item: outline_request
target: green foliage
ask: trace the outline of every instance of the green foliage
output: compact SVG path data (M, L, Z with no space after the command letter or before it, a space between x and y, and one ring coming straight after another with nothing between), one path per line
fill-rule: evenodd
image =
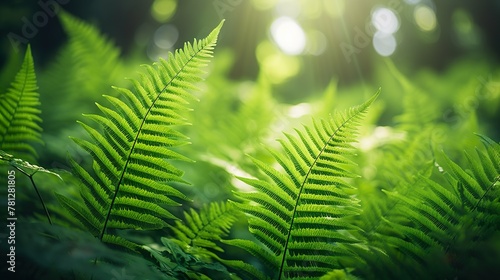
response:
M257 160L254 162L268 179L257 179L239 178L255 188L256 192L242 192L237 195L245 200L237 206L250 216L249 221L249 229L262 244L251 243L245 240L233 240L226 243L244 248L262 260L275 274L272 278L285 279L308 277L318 277L329 271L351 265L357 260L351 245L359 242L348 232L358 230L356 226L347 222L346 218L359 215L358 200L350 196L349 189L354 188L345 179L356 176L351 171L352 163L348 157L353 151L351 143L355 138L355 130L369 106L378 95L378 93L362 105L334 115L329 121L314 121L312 126L305 126L303 130L296 130L297 136L285 134L287 141L280 141L285 154L270 150L280 167L279 171Z
M142 247L149 252L154 259L158 262L159 268L169 276L176 277L172 279L210 279L217 278L228 279L230 278L230 274L224 266L219 263L205 262L192 255L187 253L177 244L166 238L161 238L163 246L159 249L154 249L147 246ZM209 278L206 274L210 275Z
M185 224L179 221L175 221L175 225L169 226L177 238L176 243L183 247L186 251L203 256L216 256L210 250L222 252L225 251L214 242L226 237L231 227L237 219L238 211L230 204L222 202L221 203L213 202L200 209L199 212L193 209L188 212L184 212L184 218Z
M33 176L37 173L45 173L53 175L59 178L60 179L62 179L58 173L51 171L39 166L30 163L21 159L16 158L12 155L8 154L2 150L0 150L0 161L2 161L15 168L25 174L29 176Z
M33 222L21 221L15 226L20 234L16 243L17 247L15 279L90 279L90 275L94 279L171 279L163 273L150 261L139 255L113 250L87 232L40 222ZM100 259L97 265L91 260ZM36 239L38 242L31 241Z
M97 112L93 102L104 93L109 91L111 85L121 84L122 77L121 72L122 63L119 57L120 52L97 28L63 11L57 15L68 38L68 41L59 52L54 62L49 66L48 70L42 73L41 86L42 102L46 108L43 115L47 131L56 132L73 124L65 119L59 118L58 115L63 115L73 120L80 118L82 113Z
M80 122L91 137L90 141L77 138L72 139L93 157L92 171L87 170L72 159L75 175L82 181L81 192L82 203L57 195L60 201L80 222L84 227L101 240L134 249L135 245L108 231L115 229L133 229L152 230L162 228L166 225L164 219L176 218L161 205L179 205L175 198L187 200L186 196L171 185L176 182L183 183L182 172L166 160L189 160L172 149L186 143L185 137L174 129L174 126L186 124L178 113L186 110L186 104L191 98L187 90L192 89L194 84L201 79L202 67L207 63L216 42L222 23L205 39L185 44L184 48L170 55L168 60L162 59L154 66L145 66L148 74L143 74L140 81L131 80L135 92L122 88L114 88L122 94L123 99L110 96L104 96L115 107L113 109L97 104L103 115L87 115L88 118L100 126L101 130L91 125Z
M275 117L272 113L276 108L275 100L273 100L269 83L264 78L255 82L237 83L229 83L224 79L211 78L207 82L208 88L200 97L204 101L194 105L195 109L191 117L194 128L191 133L197 157L218 164L216 160L248 166L250 163L244 153L256 154L262 139L268 132ZM203 143L221 143L213 147L206 147ZM218 56L219 59L232 59L223 54ZM220 109L213 112L214 106ZM216 69L216 71L224 71L224 69Z
M365 259L372 270L364 276L376 279L384 274L383 278L392 278L404 277L413 279L448 278L458 274L464 276L468 279L473 276L469 263L473 263L471 256L482 259L485 268L494 269L493 263L489 261L489 257L477 255L474 247L494 237L498 231L499 219L498 210L500 206L498 199L498 187L500 180L500 145L483 136L484 149L476 149L476 155L466 154L468 165L465 170L445 156L446 167L441 167L445 173L439 173L433 180L430 173L419 174L412 180L390 191L384 191L388 195L386 207L378 207L374 211L382 212L378 228L371 233L369 246L373 246L372 256ZM435 180L441 177L447 177L444 184ZM475 274L480 275L486 272L474 271ZM376 273L377 277L367 275Z
M118 91L110 91L111 85L125 86L127 82L123 79L124 71L123 62L120 57L120 51L97 27L81 20L66 12L62 11L57 15L67 37L67 41L58 52L54 60L50 62L46 70L41 72L40 79L40 89L45 133L43 137L47 147L42 152L42 157L53 159L49 164L66 162L67 150L72 148L66 142L68 135L76 137L83 136L85 132L82 128L74 125L76 119L80 119L83 113L100 113L99 109L95 106L95 102L105 93L118 97Z
M211 57L222 23L204 39L196 40L155 63L124 87L119 80L125 67L116 47L94 27L62 11L60 18L68 39L55 61L40 75L44 136L42 132L36 81L30 47L9 91L0 97L0 161L3 167L19 170L30 179L43 206L44 214L16 176L16 208L23 221L18 224L18 268L23 278L119 279L487 279L500 273L497 261L500 257L500 144L490 138L473 134L498 136L494 126L500 96L493 86L499 73L489 76L482 87L470 79L461 84L472 64L458 65L442 76L426 73L408 79L389 61L378 74L384 89L384 95L377 94L362 104L329 116L333 106L359 104L361 87L340 90L333 81L320 97L311 95L303 103L289 104L274 98L273 85L262 76L255 82L229 80L227 71L233 62L232 53L221 52L202 93L191 94L203 77L203 68ZM55 158L60 162L68 152L73 173L41 167ZM101 105L100 97L113 83L115 91L104 97L110 105ZM49 140L48 149L41 151L36 144L43 137ZM280 133L286 136L275 145L267 141ZM78 127L73 123L82 112L89 112ZM296 128L305 118L312 118L312 124ZM478 63L480 75L492 70ZM66 134L78 145L69 149ZM38 153L42 155L37 166L31 163ZM3 251L8 251L7 242L0 242ZM4 72L1 81L10 80Z
M28 46L21 68L15 77L8 91L0 96L0 149L17 157L31 161L37 157L37 153L35 149L31 144L34 142L42 143L41 138L41 132L40 103L33 59L30 46Z

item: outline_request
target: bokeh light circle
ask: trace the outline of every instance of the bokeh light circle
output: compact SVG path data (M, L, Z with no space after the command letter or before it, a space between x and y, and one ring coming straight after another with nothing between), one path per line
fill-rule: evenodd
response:
M175 26L168 24L160 26L154 33L154 37L153 38L155 45L162 49L169 49L173 48L174 44L177 42L179 35L178 29Z
M305 33L299 24L293 19L289 17L280 17L273 22L271 26L271 34L274 41L283 53L291 55L297 55L302 53L306 45L306 37Z
M372 14L372 24L378 31L389 34L395 33L399 28L400 25L399 20L394 11L390 9L386 8L377 8Z
M419 28L423 31L433 31L437 26L437 22L436 15L433 9L426 5L419 5L415 7L414 12L414 16L415 22Z
M373 46L377 53L382 56L389 56L393 54L396 49L397 45L397 44L396 40L393 34L389 34L382 32L378 31L374 34L373 39Z

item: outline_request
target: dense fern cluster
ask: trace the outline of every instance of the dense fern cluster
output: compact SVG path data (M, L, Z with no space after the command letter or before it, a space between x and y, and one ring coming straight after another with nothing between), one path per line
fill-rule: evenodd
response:
M105 95L106 105L99 104L86 115L71 138L76 145L69 160L71 173L37 166L37 142L42 142L41 120L50 113L41 114L33 60L28 46L23 63L9 90L0 97L0 161L7 167L26 175L42 202L25 213L19 230L18 276L30 278L113 279L332 279L487 279L499 274L500 202L500 144L483 135L473 135L471 128L478 127L473 115L458 127L452 127L440 118L441 104L430 106L429 95L401 75L390 62L386 66L405 91L405 105L394 128L375 126L383 99L378 92L361 104L326 116L335 97L334 82L325 90L324 102L315 105L309 123L279 137L278 145L259 148L254 144L272 135L271 128L283 127L283 116L290 108L273 100L266 80L240 88L215 79L207 81L207 92L194 96L193 91L204 76L203 68L209 62L222 26L222 21L206 38L190 43L152 65L146 65L139 77ZM66 107L66 101L74 102L83 94L95 96L116 79L102 74L120 71L118 52L95 28L61 12L61 20L70 40L41 82L42 102L51 92L68 92L55 108ZM464 136L472 145L451 145L450 138L466 130L470 136ZM20 203L36 199L25 188L17 188ZM377 130L389 131L384 141L373 140ZM50 75L66 75L65 83L53 83ZM65 131L47 125L57 136ZM243 92L236 100L231 90ZM193 148L186 148L189 137ZM189 114L190 108L197 109L197 113Z

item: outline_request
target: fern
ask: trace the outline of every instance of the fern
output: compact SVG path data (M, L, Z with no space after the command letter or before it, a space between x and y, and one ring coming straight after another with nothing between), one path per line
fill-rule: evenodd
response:
M184 223L180 221L176 220L174 225L169 226L173 234L177 238L169 238L165 237L161 239L163 245L160 249L147 246L143 246L157 262L160 269L165 270L178 278L182 275L187 275L191 279L197 279L203 277L202 271L211 271L211 275L226 274L223 278L228 278L229 273L226 268L221 265L226 261L218 257L217 253L225 252L216 242L222 238L226 237L232 225L237 219L239 212L232 204L221 202L214 202L204 206L198 211L192 209L188 212L184 212Z
M356 251L368 263L360 270L364 271L371 270L364 275L369 278L375 276L385 279L397 279L396 274L400 277L411 273L403 270L413 267L395 264L397 257L391 255L394 259L389 259L387 252L393 249L387 247L387 238L399 234L387 221L399 221L405 214L402 201L386 193L391 192L396 192L403 197L412 195L416 186L420 184L421 177L429 177L433 167L429 159L432 155L429 151L429 130L423 129L419 132L401 142L391 143L375 151L371 151L365 156L368 161L366 165L371 164L377 168L377 176L367 181L363 180L364 185L357 190L357 195L361 202L362 212L360 216L352 221L362 229L359 233L361 238L367 242L368 248L360 248Z
M23 261L17 262L15 276L5 274L3 279L159 279L171 279L157 269L153 263L139 255L110 248L95 238L87 232L45 223L22 220L15 226L21 234L16 241L25 246L19 246L20 251L16 251L16 257ZM96 265L88 259L101 258L102 262ZM33 261L27 263L28 258Z
M387 246L386 251L391 253L391 248L401 252L404 258L399 258L415 279L433 277L437 277L436 273L440 273L442 278L464 277L463 272L466 263L476 245L487 240L500 230L500 217L499 213L500 205L498 200L500 179L500 145L483 136L484 150L477 150L475 155L466 154L469 167L468 172L445 156L447 165L449 184L441 184L423 175L413 184L411 194L403 195L394 191L387 193L401 202L400 214L399 218L385 219L389 226L394 229L397 234L382 236ZM429 256L433 256L432 260L440 259L445 261L434 263L429 263ZM432 268L433 275L428 275L428 270L423 267ZM392 259L397 262L398 257Z
M43 120L39 117L41 112L39 108L40 104L33 59L31 53L31 47L28 45L24 59L21 68L15 77L9 90L4 94L0 96L0 149L21 159L32 161L37 157L37 153L31 144L31 142L43 143L41 139L41 129L40 124Z
M238 212L232 204L221 202L222 203L213 202L201 208L198 212L191 208L189 212L184 212L184 224L180 221L175 221L175 225L169 227L177 238L176 242L188 252L195 253L210 257L215 256L211 251L225 252L222 248L214 242L226 237L232 225L237 219Z
M257 191L237 194L244 201L237 206L249 215L249 228L262 245L244 240L231 240L227 243L246 249L266 264L275 274L273 278L281 279L315 277L320 277L334 269L352 265L357 258L351 249L351 245L360 242L348 232L358 229L344 219L359 214L358 200L349 195L349 189L353 188L344 178L356 177L349 171L353 163L346 157L352 154L352 142L356 133L355 129L370 105L378 95L378 93L368 101L343 113L338 113L328 121L314 122L312 127L306 127L302 130L296 130L297 137L285 133L287 141L280 141L285 154L270 150L284 173L257 160L253 161L270 180L239 178L244 182L254 187ZM256 277L264 278L262 274Z
M87 170L72 160L75 175L82 181L81 196L83 203L75 201L61 195L57 196L66 209L76 217L87 230L103 241L135 249L136 245L114 234L111 229L136 229L151 230L166 227L165 218L176 218L161 205L179 205L177 199L187 200L186 196L172 186L173 183L183 183L182 172L166 160L189 160L171 149L186 143L185 136L175 130L172 126L185 124L179 112L187 109L185 103L192 98L187 91L194 88L193 84L199 81L203 72L200 68L206 64L216 43L218 34L223 22L205 39L185 44L184 48L169 55L168 60L160 59L156 67L146 66L147 74L143 74L140 81L131 80L134 87L134 92L124 88L116 88L123 96L124 100L109 96L105 96L108 101L113 104L114 109L97 105L104 115L87 115L87 118L101 126L101 131L96 126L81 122L92 140L72 138L78 145L93 156L92 170Z

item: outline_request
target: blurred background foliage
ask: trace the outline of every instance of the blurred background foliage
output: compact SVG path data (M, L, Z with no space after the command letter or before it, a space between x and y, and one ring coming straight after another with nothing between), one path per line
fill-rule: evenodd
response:
M244 175L253 169L247 154L263 158L268 157L265 146L278 146L275 139L315 117L326 117L335 109L344 109L360 103L381 87L382 94L372 111L359 144L365 152L391 141L411 137L422 137L422 131L427 128L435 148L472 147L479 142L472 133L483 133L496 140L500 139L500 72L498 66L500 47L497 31L500 6L499 1L443 1L421 0L388 1L302 0L153 0L90 1L64 0L37 1L9 0L0 4L0 31L5 35L0 38L2 72L0 86L6 89L16 70L27 41L32 44L41 97L45 146L39 146L39 164L48 168L68 169L66 159L69 152L81 161L87 160L86 156L69 141L67 135L81 137L83 131L75 122L84 113L97 112L96 102L102 102L102 94L114 94L111 85L127 86L126 78L134 77L140 69L139 65L153 61L182 46L185 41L203 37L222 19L227 19L205 82L195 96L202 101L191 104L195 111L187 116L193 126L184 129L193 144L181 151L197 161L184 167L188 181L204 190L196 193L198 203L230 197L230 186L241 185L232 175ZM212 177L207 184L206 173ZM376 162L374 155L369 159Z
M230 77L254 79L265 64L272 66L272 61L286 63L289 73L282 69L274 78L298 75L304 76L302 80L317 89L329 83L332 77L338 77L342 84L350 84L373 77L378 56L372 45L372 38L376 30L382 28L395 36L397 46L391 57L409 74L423 67L444 71L455 60L465 55L480 54L498 58L500 50L500 39L495 35L500 7L499 1L487 0L478 3L473 1L391 0L384 1L376 0L361 1L327 0L308 1L304 0L181 0L157 0L91 1L61 0L61 5L73 15L95 24L119 46L123 57L137 56L142 60L146 56L152 60L179 46L194 35L200 37L222 18L227 19L228 23L221 38L222 46L233 50L236 58L230 72ZM0 5L2 14L0 24L3 35L12 32L20 34L24 20L32 21L37 12L44 10L38 2L55 2L46 1L5 0ZM29 41L37 46L39 66L50 62L65 40L65 35L58 20L50 18ZM279 56L281 52L273 53L269 42L276 43L285 53L300 54L296 62ZM6 36L2 36L2 60L6 59L12 48ZM349 51L354 51L356 55L344 56ZM344 44L349 44L355 47L349 50ZM284 47L281 43L290 42Z

